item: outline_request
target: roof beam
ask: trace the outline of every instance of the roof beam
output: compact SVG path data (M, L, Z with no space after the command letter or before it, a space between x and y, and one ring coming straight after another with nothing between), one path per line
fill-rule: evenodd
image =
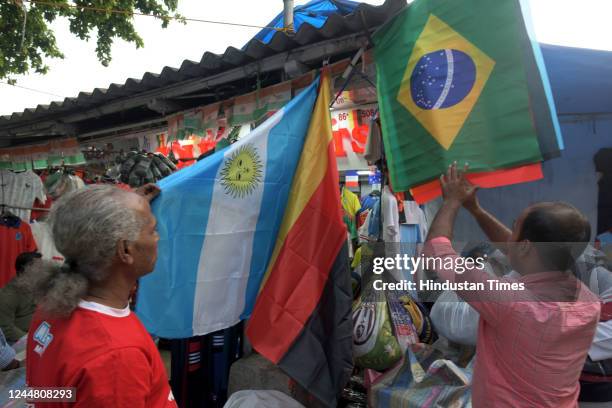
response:
M331 56L350 52L360 48L368 41L364 33L355 33L338 38L307 45L291 50L272 55L263 59L204 78L199 78L183 81L172 85L123 98L82 112L71 114L58 114L52 119L34 122L27 125L0 126L0 138L15 136L25 130L29 132L35 129L43 131L59 123L74 123L107 115L130 109L149 105L153 99L164 99L182 96L191 93L212 88L241 79L256 72L261 73L284 69L286 61L295 60L303 64L310 64L317 63L323 59Z

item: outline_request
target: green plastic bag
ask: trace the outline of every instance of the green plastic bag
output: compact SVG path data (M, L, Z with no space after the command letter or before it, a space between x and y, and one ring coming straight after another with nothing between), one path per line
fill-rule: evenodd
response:
M402 352L398 342L393 333L391 322L386 301L383 299L374 299L374 301L366 301L360 299L354 304L353 311L353 344L355 363L358 367L365 368L369 368L378 371L383 371L395 365L402 358Z

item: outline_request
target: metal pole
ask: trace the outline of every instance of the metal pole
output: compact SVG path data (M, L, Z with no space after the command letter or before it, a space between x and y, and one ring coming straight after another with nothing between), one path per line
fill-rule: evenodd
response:
M284 28L290 33L294 33L294 22L293 17L294 1L292 0L283 0L284 6Z

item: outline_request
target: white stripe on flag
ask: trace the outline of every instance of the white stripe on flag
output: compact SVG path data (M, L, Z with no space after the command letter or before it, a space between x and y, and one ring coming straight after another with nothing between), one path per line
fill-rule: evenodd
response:
M245 305L245 296L250 269L254 237L261 207L266 171L268 137L272 128L282 120L284 111L279 111L267 125L258 127L248 136L231 145L225 154L216 177L208 220L206 233L199 261L193 312L193 336L200 335L226 328L239 322ZM226 192L220 181L222 169L233 153L247 144L256 149L262 166L261 173L261 181L251 193L242 197L234 197Z

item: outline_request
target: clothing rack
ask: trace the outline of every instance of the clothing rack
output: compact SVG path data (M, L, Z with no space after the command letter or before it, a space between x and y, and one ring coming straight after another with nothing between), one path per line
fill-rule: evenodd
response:
M0 204L0 208L3 210L6 208L19 209L24 210L39 211L48 212L51 210L47 208L35 208L23 207L15 206L4 204Z
M51 209L43 208L30 208L26 207L12 206L7 204L1 203L0 206L0 213L3 213L6 208L16 209L27 210L36 211L49 212L50 210ZM2 192L2 197L4 200L5 196L4 185L4 179L3 174L4 173L0 172L0 184Z

